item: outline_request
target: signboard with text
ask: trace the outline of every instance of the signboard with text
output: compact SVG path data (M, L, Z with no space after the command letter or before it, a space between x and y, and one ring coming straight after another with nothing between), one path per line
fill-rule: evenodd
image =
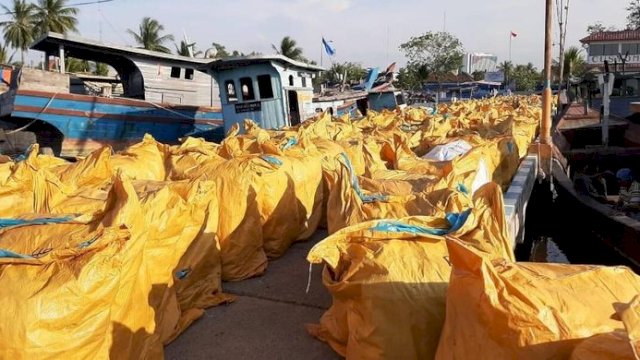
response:
M250 112L261 111L261 102L257 101L255 102L251 102L239 103L235 104L235 112L238 113Z
M622 62L618 55L598 55L596 56L588 56L588 64L603 64L606 59L610 65L617 61L620 65ZM628 55L626 61L627 64L632 64L640 63L640 53L635 55Z

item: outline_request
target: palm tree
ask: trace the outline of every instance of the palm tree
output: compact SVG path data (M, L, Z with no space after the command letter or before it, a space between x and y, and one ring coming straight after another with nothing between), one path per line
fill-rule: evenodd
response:
M90 66L88 61L75 58L71 57L67 57L65 63L65 71L69 73L88 73L90 70Z
M105 63L97 62L95 64L95 68L93 72L94 75L107 76L108 74L108 67Z
M302 55L303 51L301 47L297 47L297 42L289 36L285 36L281 41L279 48L272 44L272 48L276 51L276 53L284 56L294 60L298 60L302 61L304 58Z
M33 22L34 6L24 0L14 0L11 8L4 5L1 5L4 11L11 15L11 20L0 22L0 26L3 27L3 33L6 43L16 49L21 49L21 58L23 65L28 47L34 38L33 33Z
M498 70L502 71L504 75L505 83L505 84L509 84L509 82L511 75L513 71L513 63L510 61L504 61L497 66Z
M67 0L38 0L38 4L35 6L34 21L35 32L38 34L44 34L50 31L61 33L65 33L72 31L76 32L77 21L76 16L79 11L76 7L67 7Z
M584 69L585 61L582 55L582 49L575 46L570 46L564 53L564 68L566 69L565 74L565 78L569 78L569 76L581 74Z
M135 40L141 48L149 50L167 53L171 53L170 49L164 46L163 43L174 40L173 35L159 35L165 29L158 21L149 17L144 17L139 27L139 34L130 29L126 31L133 36Z
M4 44L0 46L0 64L9 64L13 62L13 56L14 54L9 55L9 48L5 45L7 44Z
M191 57L191 52L193 52L193 57L195 57L203 53L201 52L203 51L196 51L195 48L195 43L193 43L187 44L186 41L182 40L179 46L175 43L176 49L176 53L179 55L184 56Z

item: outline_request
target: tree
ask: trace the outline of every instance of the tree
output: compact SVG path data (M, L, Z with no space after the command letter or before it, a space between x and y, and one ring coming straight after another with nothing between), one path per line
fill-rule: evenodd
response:
M165 27L156 20L149 17L144 17L139 27L139 34L130 29L126 30L134 39L140 48L155 51L167 53L171 53L170 49L163 45L165 43L169 41L173 41L174 37L171 35L160 35L164 28Z
M279 47L272 44L272 48L276 51L277 54L282 55L291 59L301 61L307 60L303 56L303 51L301 47L297 47L297 42L289 36L285 36L281 41Z
M96 62L95 65L93 72L94 75L105 76L109 75L108 74L108 65L104 63L98 62Z
M71 57L67 57L65 60L65 68L66 72L71 73L88 73L90 70L90 65L88 61L75 58Z
M50 31L61 33L66 33L70 31L76 32L77 21L76 16L79 11L77 8L67 6L67 0L38 0L38 4L35 6L34 17L34 29L37 34L44 34Z
M422 66L417 66L409 64L399 70L397 78L394 84L396 87L407 90L415 90L419 91L423 88L425 80L429 77L429 73L426 67Z
M13 62L13 54L9 55L9 48L5 45L7 44L4 44L0 46L0 64L8 64L12 62Z
M408 63L415 71L420 70L434 75L440 84L440 78L445 74L457 70L462 66L463 50L461 42L454 36L446 32L428 32L420 36L413 37L407 42L400 45L400 48L408 59Z
M195 57L202 54L202 51L196 51L195 46L195 42L193 43L187 44L186 41L182 40L181 42L180 40L180 45L175 44L176 48L176 53L179 55L183 56L192 57L191 52L193 53L193 57Z
M511 61L504 61L497 66L498 70L502 71L504 75L504 83L508 85L511 79L511 74L513 70L513 65Z
M627 20L627 25L628 29L640 29L640 0L631 0L626 10L628 11Z
M473 76L474 81L479 81L484 80L486 72L486 71L475 70L471 75Z
M604 25L600 22L598 22L588 25L586 30L588 34L592 35L593 34L606 31L606 29Z
M225 46L221 44L213 42L212 45L216 50L216 58L224 59L225 58L229 57L230 55L227 51Z
M571 76L579 76L584 71L585 61L584 57L582 55L582 49L575 46L572 46L567 49L564 55L564 65L565 69L567 69L564 75L565 79L567 79Z
M520 64L516 66L512 71L511 78L516 84L516 91L531 91L535 90L536 85L540 82L541 78L540 72L536 69L532 63L529 63L525 65Z
M4 11L8 13L11 17L11 20L0 22L0 26L3 27L3 32L4 38L7 44L16 49L21 50L21 60L24 65L26 54L28 47L33 40L33 22L34 6L24 0L13 0L12 7L10 8L4 5L1 5Z
M347 76L345 82L349 83L353 81L360 81L366 76L367 72L360 64L351 62L345 62L343 63L336 63L332 65L330 69L322 73L320 81L323 83L328 83L332 85L339 84L343 83L343 78L346 71Z

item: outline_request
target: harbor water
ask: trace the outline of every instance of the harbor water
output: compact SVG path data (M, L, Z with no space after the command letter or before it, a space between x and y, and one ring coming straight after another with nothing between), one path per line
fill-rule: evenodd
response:
M523 243L518 245L516 249L516 256L518 261L604 265L612 266L619 265L628 266L638 272L640 269L601 241L600 234L607 229L599 229L592 225L584 223L574 211L571 203L565 195L559 195L552 190L547 181L541 183L537 183L533 191L527 208L525 238Z

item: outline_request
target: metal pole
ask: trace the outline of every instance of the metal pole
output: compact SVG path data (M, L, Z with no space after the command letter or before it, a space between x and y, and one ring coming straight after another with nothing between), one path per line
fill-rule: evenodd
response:
M546 0L546 4L545 13L546 17L545 22L545 33L544 70L544 77L543 104L541 124L541 143L543 144L552 145L551 132L551 102L552 98L551 83L552 48L552 31L553 27L552 4L552 0Z

